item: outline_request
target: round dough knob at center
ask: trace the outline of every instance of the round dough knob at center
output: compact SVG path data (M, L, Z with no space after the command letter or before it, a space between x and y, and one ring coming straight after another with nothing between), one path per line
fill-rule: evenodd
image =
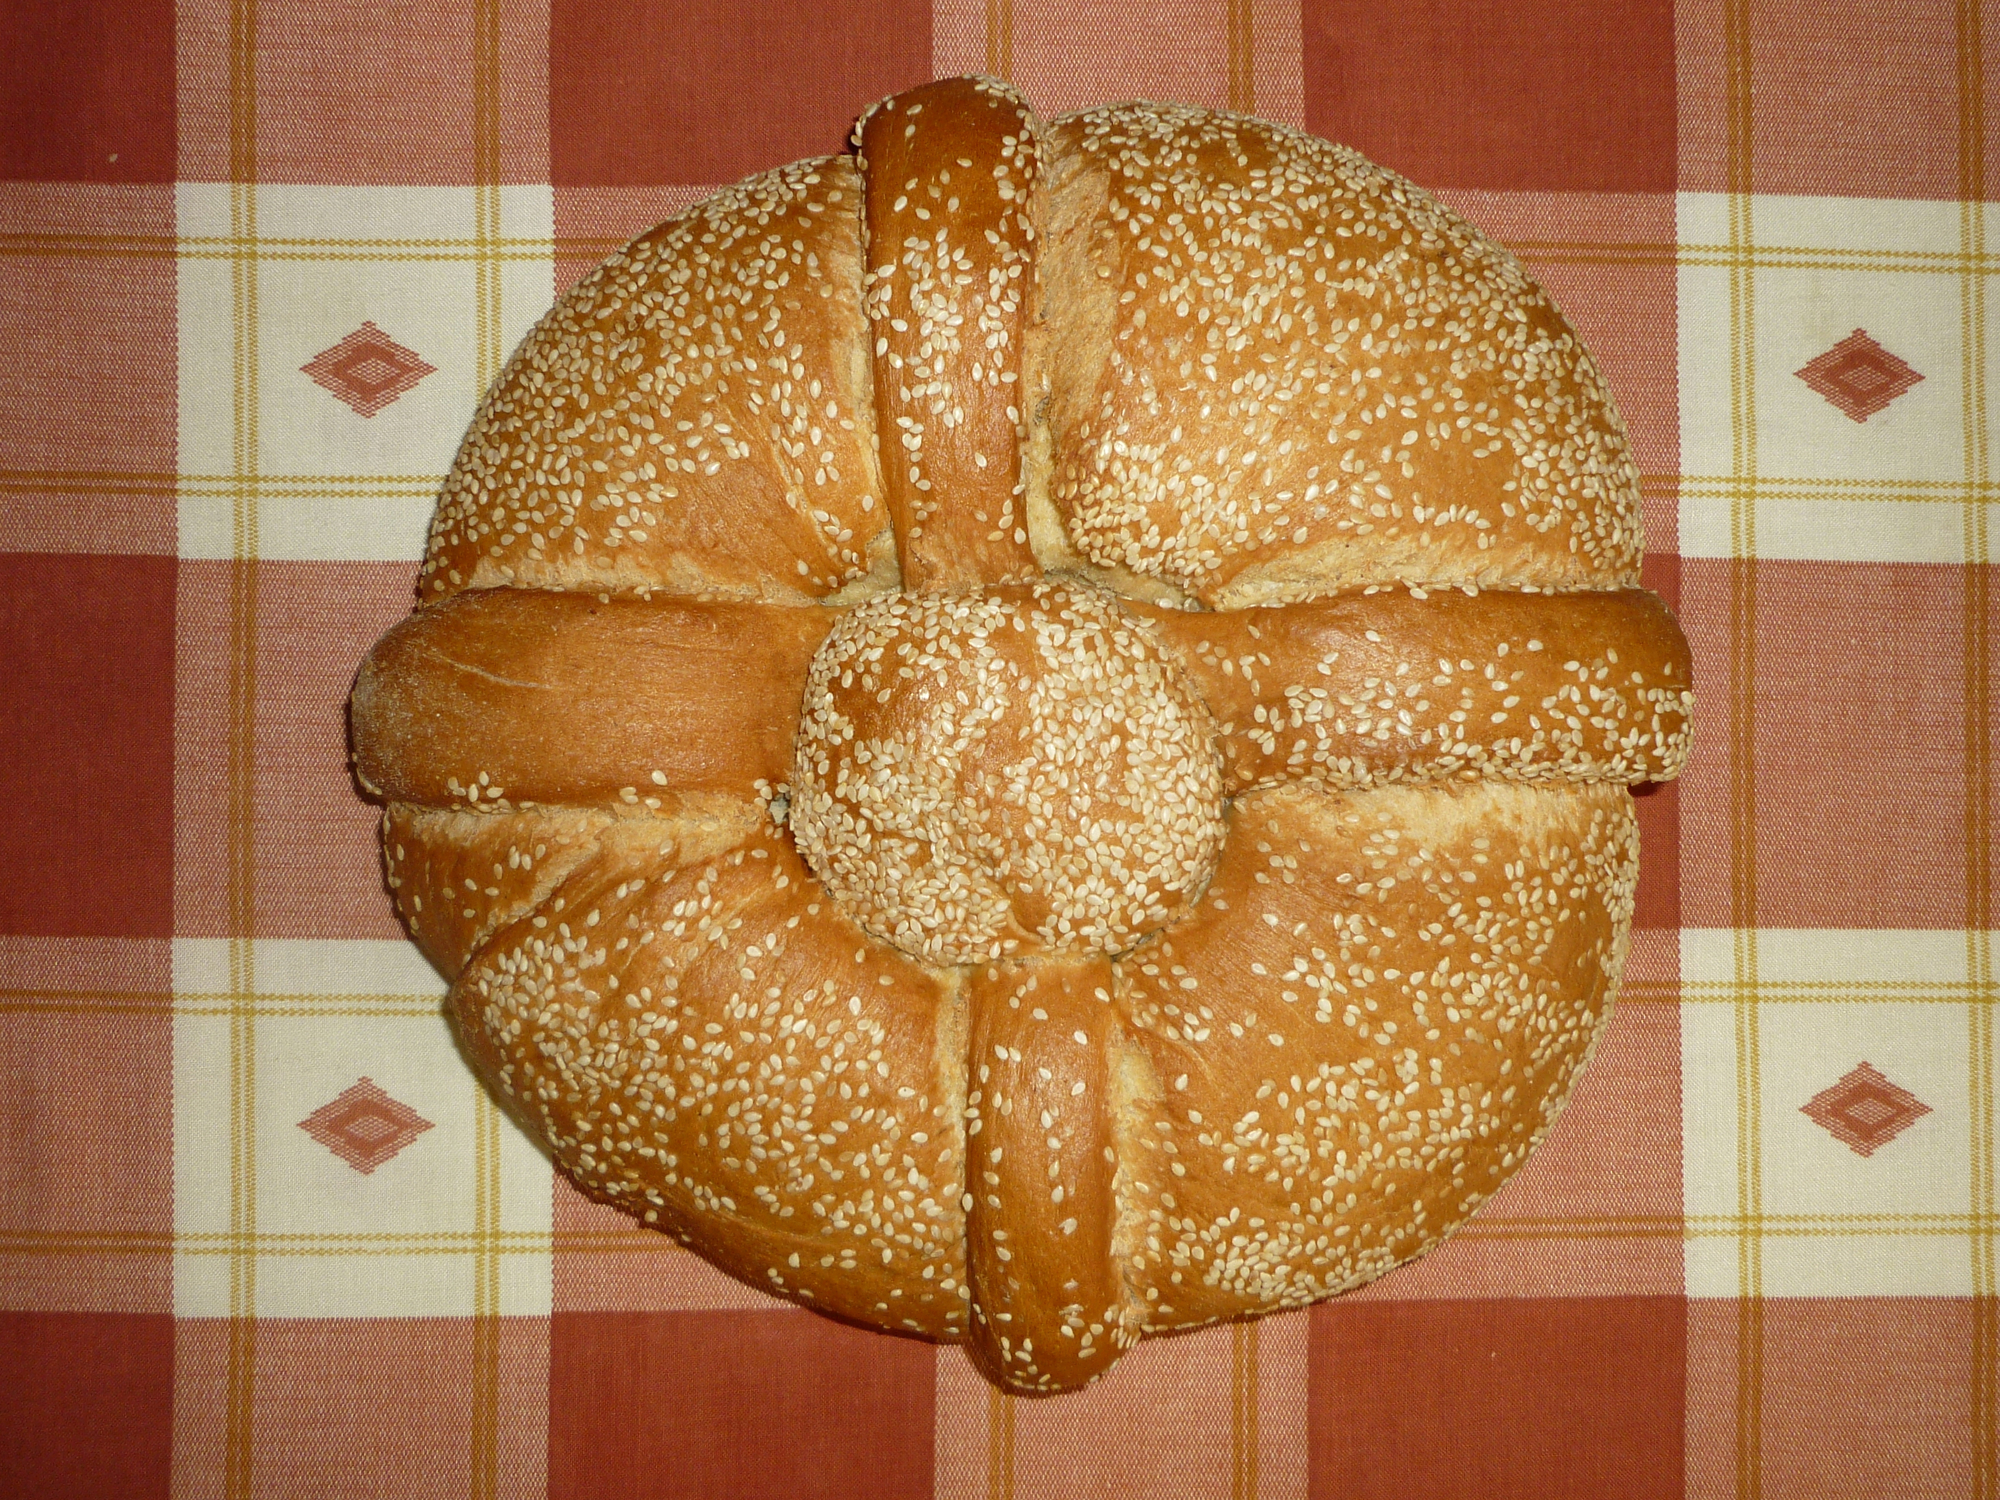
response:
M1039 585L876 597L846 614L816 653L808 679L793 760L790 823L799 848L843 910L866 930L931 964L963 964L1043 952L1121 952L1172 920L1199 895L1213 870L1223 834L1222 762L1207 707L1152 638L1104 595L1079 586Z

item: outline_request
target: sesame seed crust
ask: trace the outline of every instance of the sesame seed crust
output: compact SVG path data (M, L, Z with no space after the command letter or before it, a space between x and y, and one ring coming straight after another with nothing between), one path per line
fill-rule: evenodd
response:
M1362 1283L1432 1246L1501 1184L1552 1123L1606 1015L1624 959L1637 871L1637 834L1629 793L1614 785L1524 786L1491 781L1336 793L1307 783L1237 798L1219 870L1193 918L1117 964L1117 1007L1145 1062L1143 1088L1120 1107L1121 1213L1139 1222L1125 1270L1153 1331L1304 1304Z
M414 616L377 642L350 699L357 779L384 804L385 880L410 932L452 982L451 1007L479 1072L578 1183L772 1294L880 1328L957 1342L1006 1390L1047 1395L1097 1380L1138 1337L1331 1296L1429 1248L1489 1195L1549 1127L1611 1006L1628 936L1638 847L1628 784L1679 773L1692 711L1687 644L1662 603L1640 590L1637 482L1616 411L1574 333L1514 261L1424 194L1349 152L1260 121L1162 105L1117 105L1042 125L1005 83L972 78L897 95L863 117L855 156L801 163L748 180L639 239L563 298L488 394L441 497Z
M684 794L660 812L542 807L524 811L437 809L392 802L386 807L382 835L386 884L400 916L423 951L444 974L458 976L474 953L500 929L545 911L565 881L608 848L636 848L642 856L683 863L724 854L738 847L763 820L755 803L731 797Z
M635 240L572 288L526 339L482 404L447 480L432 530L419 593L426 603L467 588L511 586L598 592L653 591L810 602L868 576L872 539L887 530L875 444L865 326L859 302L861 185L850 157L799 162L729 188Z
M1044 272L1056 348L1048 364L1049 492L1077 550L1092 562L1167 581L1213 607L1242 607L1392 580L1600 588L1636 584L1641 543L1636 472L1615 407L1586 351L1548 298L1513 259L1419 189L1348 150L1272 123L1189 108L1135 102L1064 116L1049 127L1050 225Z
M480 1071L581 1184L751 1283L834 1314L934 1338L962 1337L968 1316L963 1261L963 1093L941 1074L941 1060L963 1078L963 1041L952 1042L955 975L934 976L862 934L818 893L788 839L763 828L729 851L683 862L636 820L594 860L574 871L535 915L502 928L474 956L451 995Z
M1207 709L1167 658L1106 593L1068 584L1043 583L966 592L886 595L849 611L829 635L809 671L791 779L790 829L814 870L864 929L929 963L966 964L1053 951L1117 952L1172 921L1207 879L1221 835L1221 766Z
M602 811L561 808L487 815L392 802L386 807L381 833L386 884L400 916L423 952L444 974L457 974L471 953L500 926L521 919L543 904L570 873L595 854L598 838L613 818Z
M1030 544L1020 457L1025 421L1024 354L1035 295L1040 163L1039 131L1033 112L1015 91L995 80L954 77L884 100L864 116L856 131L857 159L865 184L866 306L871 337L881 464L906 588L930 589L1037 577L1040 570Z
M1508 780L1637 783L1678 777L1690 747L1693 692L1688 644L1660 598L1642 589L1538 592L1382 586L1282 606L1223 612L1148 611L1152 630L1172 646L1219 722L1227 791L1234 793L1305 777L1337 787L1444 781L1472 774Z

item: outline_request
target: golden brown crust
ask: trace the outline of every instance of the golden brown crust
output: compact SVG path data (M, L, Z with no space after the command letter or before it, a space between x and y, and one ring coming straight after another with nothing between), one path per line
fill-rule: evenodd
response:
M1115 1154L1109 1128L1113 969L1100 958L1025 965L977 965L967 972L972 1023L966 1102L968 1216L966 1228L967 1258L976 1295L971 1340L973 1357L995 1379L1019 1391L1038 1394L1075 1388L1097 1378L1139 1336L1113 1256Z
M1386 586L1278 607L1212 613L1151 610L1154 631L1176 648L1217 718L1231 793L1305 777L1345 787L1448 780L1470 773L1519 781L1605 781L1628 784L1676 777L1687 755L1692 701L1690 658L1685 638L1658 596L1638 589L1551 593Z
M1421 191L1346 150L1264 121L1157 104L1119 104L1061 118L1050 127L1051 235L1042 270L1061 354L1050 362L1051 494L1077 549L1092 562L1162 579L1220 608L1398 580L1605 588L1638 582L1637 478L1616 412L1585 350L1546 296L1507 255Z
M556 808L504 813L478 813L391 803L385 811L382 835L386 881L398 913L425 954L444 974L457 974L475 949L497 928L527 915L549 898L564 879L595 852L598 836L612 821L612 814L597 810Z
M1623 960L1638 848L1629 794L1614 785L1527 787L1486 781L1461 787L1337 792L1299 785L1239 799L1222 863L1196 917L1118 964L1118 1005L1151 1070L1151 1093L1129 1106L1130 1180L1123 1209L1145 1224L1129 1273L1156 1330L1306 1303L1367 1280L1428 1247L1490 1195L1550 1123L1609 1004Z
M870 541L888 527L878 476L860 283L860 181L848 157L802 162L746 180L636 240L573 288L529 335L483 403L444 487L420 586L426 603L464 589L510 585L600 592L663 590L797 601L822 597L868 573Z
M1020 452L1024 427L1023 343L1035 300L1039 146L1034 114L1017 93L992 79L946 79L884 101L865 116L856 132L866 197L867 308L871 337L882 474L896 528L904 587L939 588L1036 576L1039 570L1029 542Z
M502 809L549 804L660 809L672 794L715 792L754 796L760 782L776 784L788 773L806 666L839 613L731 602L605 600L589 595L507 589L462 594L402 621L379 641L357 675L351 702L358 776L366 786L389 800L443 807Z
M1637 841L1626 783L1675 775L1688 748L1688 647L1662 604L1639 590L1637 485L1616 412L1574 334L1513 261L1423 194L1343 150L1261 122L1158 105L1116 105L1041 127L1005 84L957 79L887 101L862 122L862 159L807 162L753 179L647 235L574 290L529 339L481 410L439 505L418 614L377 643L352 695L356 772L384 800L387 879L413 935L446 973L469 1056L573 1177L758 1287L878 1327L959 1342L1007 1389L1041 1395L1095 1380L1138 1336L1325 1297L1436 1243L1517 1165L1558 1109L1614 994L1630 921Z
M962 1122L938 1086L938 1048L950 1039L940 1021L949 984L870 941L811 890L811 877L786 839L759 830L732 851L676 866L672 852L634 839L579 868L538 912L501 930L474 958L451 992L464 1031L486 1040L478 1058L491 1083L547 1138L561 1164L595 1191L678 1237L741 1279L841 1315L941 1338L964 1331Z

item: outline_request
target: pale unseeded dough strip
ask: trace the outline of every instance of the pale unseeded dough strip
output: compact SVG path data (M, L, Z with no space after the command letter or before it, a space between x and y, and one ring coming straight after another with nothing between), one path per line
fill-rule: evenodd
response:
M394 801L432 806L495 809L536 803L659 809L671 795L710 792L755 796L760 782L778 784L787 773L807 662L840 613L831 609L677 600L602 600L586 594L500 589L462 594L404 620L379 642L357 676L352 701L357 773L365 786Z
M904 588L929 589L1030 578L1040 573L1029 539L1021 460L1027 402L1023 352L1035 299L1040 158L1034 114L1014 90L991 79L948 79L884 101L866 115L857 130L865 205L866 304L872 347L880 466L897 537Z

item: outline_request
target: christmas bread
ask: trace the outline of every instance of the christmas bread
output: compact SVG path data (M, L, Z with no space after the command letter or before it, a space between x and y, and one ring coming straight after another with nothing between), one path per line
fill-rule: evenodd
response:
M1630 784L1674 777L1686 756L1691 700L1687 646L1664 604L1641 588L1638 481L1613 401L1573 330L1516 262L1431 198L1347 150L1250 118L1146 103L1104 107L1042 124L1005 84L955 78L883 101L861 121L853 155L791 164L728 189L634 242L573 288L530 335L484 402L444 487L414 611L362 663L350 705L357 776L383 804L387 881L412 934L446 975L467 1049L489 1084L577 1181L759 1288L858 1323L965 1345L1007 1389L1051 1393L1091 1382L1142 1336L1301 1305L1352 1287L1433 1246L1517 1168L1559 1110L1605 1019L1625 956L1638 856Z

